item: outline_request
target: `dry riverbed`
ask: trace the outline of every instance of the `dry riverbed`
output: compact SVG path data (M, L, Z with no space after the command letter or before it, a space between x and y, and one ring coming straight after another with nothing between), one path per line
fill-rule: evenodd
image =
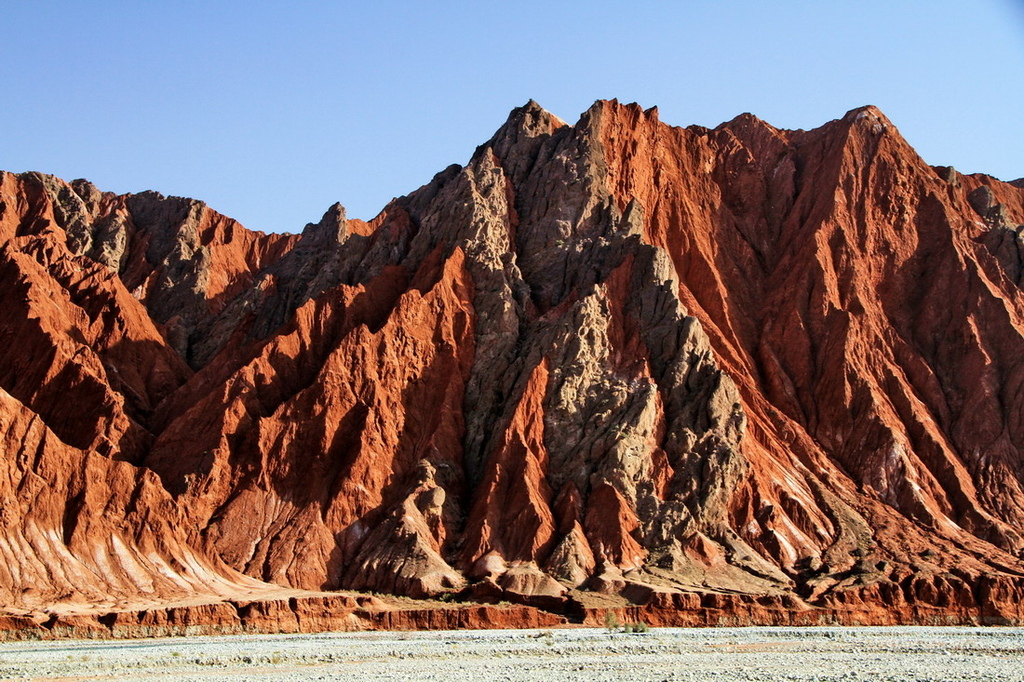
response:
M645 633L611 633L602 629L356 633L203 637L142 640L15 642L0 644L0 679L79 680L403 680L553 680L805 680L1024 680L1024 629L943 627L783 628L654 629Z

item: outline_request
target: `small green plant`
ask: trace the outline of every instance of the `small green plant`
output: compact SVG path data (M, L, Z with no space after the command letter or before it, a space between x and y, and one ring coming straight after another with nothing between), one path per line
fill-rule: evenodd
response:
M605 612L604 621L605 628L610 632L614 632L618 630L620 626L620 623L616 614L613 611L609 610Z
M609 633L645 633L651 629L646 622L640 621L632 623L620 623L619 619L614 611L608 610L605 614L604 621L605 627Z

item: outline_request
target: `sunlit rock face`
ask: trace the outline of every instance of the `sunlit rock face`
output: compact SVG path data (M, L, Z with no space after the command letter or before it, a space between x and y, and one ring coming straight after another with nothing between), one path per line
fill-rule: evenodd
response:
M926 620L944 614L997 621L1020 619L1024 547L1024 187L926 165L879 110L862 107L813 131L782 131L746 114L714 129L669 127L653 109L599 101L570 126L532 102L516 110L464 167L451 166L368 222L347 219L339 204L295 236L254 233L196 201L148 193L120 196L35 173L0 175L0 427L5 451L0 471L0 595L7 606L220 594L261 581L305 589L344 588L430 598L448 592L558 604L587 592L624 596L635 603L751 609L737 594L793 610L855 608Z

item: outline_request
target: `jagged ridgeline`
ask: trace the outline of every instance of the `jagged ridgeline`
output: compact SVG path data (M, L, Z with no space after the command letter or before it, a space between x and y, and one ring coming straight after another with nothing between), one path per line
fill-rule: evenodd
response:
M699 609L776 622L802 612L847 622L1021 622L1024 596L1024 294L1024 186L926 165L878 109L862 107L813 131L782 131L746 114L713 129L664 125L656 110L599 101L571 126L531 102L517 110L464 167L452 166L369 221L348 220L338 204L299 234L268 235L248 230L197 201L146 193L120 196L35 173L0 175L0 425L5 453L0 478L0 599L9 608L229 595L268 583L307 590L346 589L412 596L508 599L563 610L604 594L667 613Z

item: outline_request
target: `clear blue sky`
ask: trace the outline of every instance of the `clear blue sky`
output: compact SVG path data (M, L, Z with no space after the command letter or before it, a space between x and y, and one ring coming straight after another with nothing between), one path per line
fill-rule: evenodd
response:
M863 103L879 105L928 162L1013 179L1024 175L1024 0L835 0L807 2L724 1L458 2L114 2L6 0L0 14L0 168L13 171L38 170L67 178L86 177L103 189L121 192L151 190L199 198L255 230L296 231L340 200L354 217L372 218L391 197L409 193L451 163L461 163L505 121L508 111L532 98L571 123L598 97L659 106L662 120L677 125L713 126L747 110L779 127L811 129Z

